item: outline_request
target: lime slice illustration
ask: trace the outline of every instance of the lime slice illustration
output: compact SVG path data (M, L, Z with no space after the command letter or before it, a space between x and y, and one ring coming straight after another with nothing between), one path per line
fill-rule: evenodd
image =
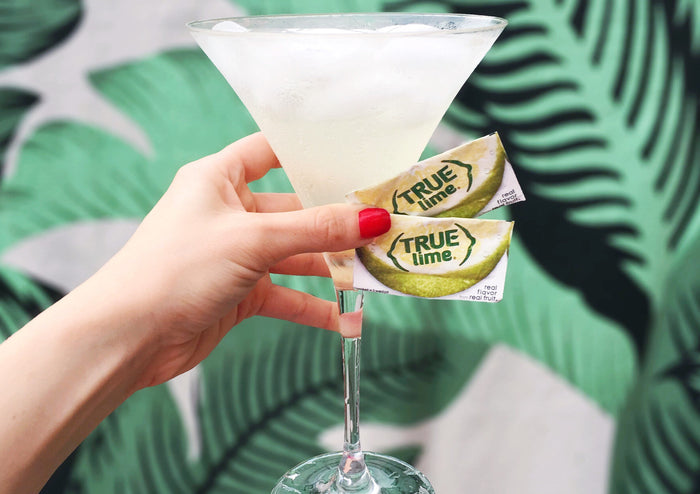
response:
M355 191L346 196L352 202L366 204L384 208L395 214L467 218L475 216L489 201L497 191L502 182L506 159L506 154L498 134L494 133L417 163L404 173L387 181L372 187Z
M463 291L485 278L508 250L514 223L505 221L447 218L426 218L392 215L392 229L369 245L356 250L363 264L376 279L386 286L400 292L421 297L439 297Z

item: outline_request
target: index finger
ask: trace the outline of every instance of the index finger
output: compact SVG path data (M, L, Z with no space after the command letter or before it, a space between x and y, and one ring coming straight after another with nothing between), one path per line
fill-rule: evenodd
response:
M238 140L227 146L216 155L222 158L223 163L229 168L242 166L245 174L245 182L248 183L260 179L271 169L281 167L280 163L268 142L261 132L257 132Z

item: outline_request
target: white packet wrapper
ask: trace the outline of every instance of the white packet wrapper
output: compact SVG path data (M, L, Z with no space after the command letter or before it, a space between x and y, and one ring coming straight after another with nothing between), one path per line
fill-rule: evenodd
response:
M472 218L502 206L524 201L525 197L497 133L493 133L437 155L418 163L399 175L377 185L349 193L346 197L349 202L381 207L395 214L441 217L453 217Z
M472 219L496 208L526 200L497 133L493 133L422 161L401 174L375 186L351 192L346 196L348 201L388 209L392 214L392 229L367 246L356 250L352 285L359 290L414 297L487 302L499 302L503 297L509 245L513 227L513 222Z
M369 245L356 250L354 269L354 289L397 295L453 300L496 302L502 300L507 266L507 255L514 223L505 221L455 218L433 218L399 215L392 215L392 227L389 232L377 238Z

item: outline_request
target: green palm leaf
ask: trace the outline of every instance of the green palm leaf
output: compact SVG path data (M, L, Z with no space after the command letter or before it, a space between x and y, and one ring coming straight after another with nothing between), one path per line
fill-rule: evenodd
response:
M225 80L200 50L183 50L171 51L143 61L93 73L90 78L98 91L136 122L147 135L154 152L146 166L146 172L161 194L170 183L176 169L188 162L219 150L231 142L258 129Z
M661 284L673 253L694 221L698 222L697 205L700 195L700 141L696 140L698 123L698 83L691 67L697 64L697 44L690 48L686 29L673 30L686 24L690 9L680 9L686 16L671 17L660 2L625 1L612 3L600 2L480 2L464 0L438 3L454 10L505 15L511 24L464 89L450 117L453 124L470 131L500 130L512 161L518 166L529 202L513 211L523 239L538 261L557 278L581 289L592 306L627 326L641 347L648 321L647 296L659 305L662 294L653 288ZM415 2L395 2L403 7ZM624 306L635 306L636 311L627 311Z
M7 225L6 234L0 238L0 251L26 237L63 224L79 220L112 217L141 217L154 202L155 193L145 177L144 160L136 151L113 136L97 129L77 123L60 122L46 124L26 141L19 156L17 170L3 185L2 195L11 198L0 212L0 223Z
M140 218L149 210L165 189L179 167L187 162L220 149L230 142L255 130L255 126L231 90L209 61L196 50L177 50L135 63L94 73L91 78L95 87L142 127L153 147L153 155L145 156L126 143L105 131L75 122L51 122L38 129L24 144L19 155L16 172L2 184L1 195L7 199L0 211L0 221L7 233L0 237L0 251L28 236L64 224L80 220L119 217Z
M268 0L264 1L254 0L236 0L235 3L244 8L251 15L282 14L296 14L331 13L354 12L367 12L380 11L386 0L338 0L330 2L326 0L282 0L272 1Z
M323 452L317 442L321 432L342 420L342 393L338 335L315 331L298 334L298 327L295 334L273 340L268 344L256 342L257 350L238 357L229 354L220 362L213 361L205 393L202 410L211 411L202 416L203 449L218 460L208 470L206 486L237 485L239 492L267 492L282 472L307 457ZM473 345L462 337L440 337L428 334L414 335L399 333L392 327L384 327L382 332L365 332L362 385L364 400L363 415L364 419L409 423L431 416L440 410L453 398L477 365L486 349L486 345ZM232 445L217 455L216 443L227 437ZM433 389L436 379L446 385L438 391ZM468 363L457 366L457 355ZM225 410L237 410L226 420ZM424 406L413 406L421 400ZM200 485L196 492L205 492Z
M338 335L319 330L298 328L288 323L256 320L240 325L204 363L202 400L199 407L202 454L196 461L187 458L187 445L175 408L162 387L142 391L131 399L93 433L80 450L71 482L85 492L209 493L214 492L267 493L284 471L309 456L322 452L317 438L325 429L342 421L342 384ZM409 423L436 414L455 396L485 353L486 345L471 343L462 336L415 335L398 333L392 328L364 335L365 349L363 387L371 403L363 408L365 419ZM108 468L115 460L120 462L121 469ZM435 379L444 384L435 390ZM408 447L405 454L416 453ZM414 407L419 398L423 405Z
M425 331L463 335L471 340L490 344L504 343L542 362L579 389L611 414L617 415L622 407L636 376L637 358L634 344L618 324L589 310L581 295L557 281L541 270L519 240L519 231L517 225L510 251L507 284L504 299L497 304L435 301L405 297L396 297L367 293L364 313L366 331L382 332L384 327L395 327L406 333L420 333ZM276 277L278 283L328 299L334 296L327 280L310 278Z
M79 21L82 13L80 0L35 0L33 1L23 1L1 2L0 7L0 19L2 19L2 29L0 29L0 69L13 64L23 62L41 53L54 47L68 35L72 32Z
M406 333L434 332L463 335L471 340L490 344L503 343L524 353L543 363L572 384L612 415L618 415L636 378L637 360L636 350L632 341L618 324L605 317L590 311L584 299L577 291L567 287L543 272L520 240L520 228L517 224L509 255L509 265L504 299L497 304L436 301L406 297L367 294L364 314L366 331L382 332L385 327L393 327ZM326 279L276 276L275 282L331 300L333 296L332 288Z
M181 421L171 395L165 385L140 391L116 410L82 443L75 456L67 484L67 492L133 493L178 492L177 490L156 490L161 487L172 487L171 482L177 481L180 475L187 472L176 469L169 470L168 463L179 457L186 463L187 442ZM156 479L154 475L160 475L165 471L169 471L170 477ZM153 468L152 463L160 464L161 468ZM149 465L142 470L140 465ZM153 448L162 448L156 452Z
M4 156L7 147L14 135L21 120L29 109L37 102L37 96L24 90L4 88L0 88L0 157ZM0 179L1 181L4 169L4 160L0 159Z
M0 342L20 328L63 295L54 289L42 285L13 270L0 266Z
M377 296L369 297L366 310L367 326L380 328L387 324L397 324L409 331L443 331L452 334L462 334L471 340L489 343L504 343L542 362L579 389L612 415L618 414L635 379L636 359L634 346L618 325L590 311L579 294L557 282L541 271L519 241L517 229L510 251L506 290L503 300L497 304L433 301Z
M700 236L697 236L671 273L665 286L666 302L654 325L646 362L647 366L621 419L616 443L615 460L610 492L621 493L641 492L692 493L700 491L700 477L698 470L700 459L700 267L697 262L697 252L700 247Z

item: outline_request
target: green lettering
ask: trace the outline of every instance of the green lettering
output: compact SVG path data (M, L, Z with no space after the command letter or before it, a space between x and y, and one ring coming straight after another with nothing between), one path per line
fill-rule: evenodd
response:
M426 264L439 263L441 260L441 256L440 252L432 252L424 254L424 263Z
M437 174L433 174L429 177L426 177L423 181L431 190L435 191L440 190L441 186L443 185L443 181L439 178ZM434 186L431 182L431 178L435 180Z
M458 234L458 230L454 229L453 229L445 231L446 237L446 245L449 246L457 246L459 245Z
M426 186L423 182L419 182L417 183L411 187L411 191L419 198L417 199L423 199L425 194L429 193L428 192Z
M437 233L437 240L434 232L429 234L430 245L432 249L438 249L444 246L445 239L445 235L442 231Z
M428 245L428 240L429 240L427 235L423 235L415 237L415 241L416 251L420 253L423 249L426 250L430 250L430 247Z
M438 171L438 175L440 176L444 183L450 182L451 181L457 178L457 177L452 169L450 169L448 165L446 165Z
M411 191L409 190L407 190L398 195L398 197L400 197L407 201L409 204L413 204L415 202L409 195Z
M434 206L445 198L447 198L447 193L444 191L440 191L429 199L432 206Z
M466 169L467 173L468 184L466 189L468 192L471 188L473 180L472 173L472 165L462 162L458 160L442 160L443 163L450 163L461 167Z

